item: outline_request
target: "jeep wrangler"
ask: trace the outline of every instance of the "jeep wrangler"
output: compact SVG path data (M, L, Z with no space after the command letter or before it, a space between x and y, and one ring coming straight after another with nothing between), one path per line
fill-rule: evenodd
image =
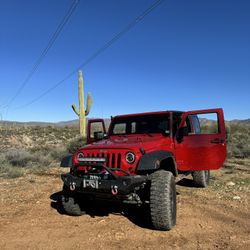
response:
M226 137L223 110L219 108L186 112L174 111L167 111L133 114L112 117L108 132L106 133L104 120L100 119L89 120L87 132L87 145L80 148L73 155L69 155L62 160L61 166L70 168L70 172L62 175L63 184L62 204L65 211L71 215L81 215L84 210L84 203L90 198L96 200L109 200L138 205L146 204L153 228L160 230L170 230L176 223L176 183L189 174L193 176L193 182L196 187L206 187L209 183L210 171L222 167L226 157Z

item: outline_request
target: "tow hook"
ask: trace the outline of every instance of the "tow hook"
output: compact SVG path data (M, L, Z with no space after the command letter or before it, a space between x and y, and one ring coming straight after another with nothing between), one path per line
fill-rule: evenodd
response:
M118 193L118 188L115 184L114 186L111 186L111 191L112 195L117 195Z
M70 183L70 187L69 185L70 191L75 191L76 185L76 184L77 183L74 182Z

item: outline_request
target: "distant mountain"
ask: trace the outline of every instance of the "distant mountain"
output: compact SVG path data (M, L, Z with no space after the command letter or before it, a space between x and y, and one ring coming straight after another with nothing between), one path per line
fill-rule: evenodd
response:
M250 128L250 119L241 120L237 119L233 119L235 120L227 121L226 120L226 124L230 125L234 124L243 126L249 128ZM205 118L201 118L200 120L200 124L203 125L207 125L209 126L215 123L217 121L213 120L210 120Z
M29 122L24 122L10 121L6 121L2 120L4 121L0 121L0 126L9 127L13 127L18 126L16 127L31 126L41 126L39 127L54 126L55 124L56 123L44 122L37 122L33 121Z
M244 126L250 127L250 119L240 120L235 119L235 120L228 121L229 124L238 124Z
M45 127L49 126L56 127L66 127L64 126L71 127L77 127L79 123L79 120L77 119L75 120L63 121L54 123L52 122L38 122L34 121L26 122L8 121L0 121L0 126L9 127L26 127L33 126ZM105 123L105 125L109 125L110 121L110 119L104 119ZM95 118L90 118L93 119Z
M77 127L79 123L79 120L75 120L63 121L55 123L49 122L38 122L34 121L28 122L6 121L0 121L0 126L9 127L17 127L34 126L45 127L49 126L56 127L66 127L64 126L71 127ZM241 120L235 119L234 120L228 121L226 121L226 124L235 124L250 128L250 119ZM215 121L202 118L201 123L202 124L211 125ZM107 119L104 119L106 127L110 124L110 119L106 118ZM89 119L94 119L92 118L91 118Z
M77 119L75 120L63 121L56 123L54 123L55 126L66 127L64 126L73 127L78 126L79 122L79 120Z

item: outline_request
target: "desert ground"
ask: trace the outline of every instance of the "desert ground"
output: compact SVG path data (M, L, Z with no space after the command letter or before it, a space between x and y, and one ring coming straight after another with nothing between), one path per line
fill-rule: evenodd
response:
M158 231L152 230L146 213L144 209L116 204L99 203L90 205L86 215L75 217L69 216L64 213L60 203L60 193L62 186L60 175L64 170L56 166L35 175L29 168L21 177L12 179L6 178L0 178L0 249L136 249L250 249L250 220L249 205L250 183L250 168L249 160L229 160L221 170L212 172L211 184L208 188L202 189L192 187L192 179L185 179L177 184L177 225L170 231Z
M220 170L212 172L210 187L204 189L194 188L191 178L184 179L177 184L177 225L170 231L165 232L153 230L149 222L149 217L145 208L105 203L96 203L89 204L86 215L75 217L66 215L61 207L60 197L62 186L60 174L68 170L59 167L60 158L67 153L75 150L82 141L74 139L78 133L77 127L35 126L8 124L0 128L0 222L0 249L119 249L241 249L250 249L250 217L249 206L250 188L249 129L245 126L232 125L230 131L228 154L229 158Z

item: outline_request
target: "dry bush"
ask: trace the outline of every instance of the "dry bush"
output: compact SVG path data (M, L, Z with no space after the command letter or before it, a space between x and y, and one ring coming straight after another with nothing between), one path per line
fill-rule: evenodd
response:
M35 154L37 162L36 160L36 164L35 162L34 167L50 167L53 162L53 161L50 155L48 154Z
M30 171L35 172L45 171L52 166L59 166L61 159L70 152L71 152L77 149L78 145L85 144L81 139L71 140L79 133L77 128L58 127L46 126L48 127L32 126L28 126L26 127L7 127L0 130L0 138L2 142L0 145L0 159L1 163L0 168L0 177L10 177L12 178L22 176L24 172ZM20 144L14 144L12 138L14 138ZM23 139L29 139L29 143Z
M51 158L56 161L61 161L61 159L67 154L67 150L64 146L60 146L58 147L54 147L50 152Z
M15 178L23 176L24 172L24 169L22 168L11 165L7 160L4 154L1 153L0 156L0 162L1 160L0 169L0 177L7 178Z
M28 162L32 160L32 156L28 151L21 149L15 149L8 151L5 155L7 162L13 166L20 167L26 167L28 163Z
M15 167L14 166L5 164L6 165L1 165L0 168L0 177L7 178L17 178L23 176L25 172L23 168Z
M65 146L60 145L58 146L44 145L40 147L38 146L34 147L30 149L29 150L30 153L39 157L39 155L42 156L49 156L51 159L51 161L60 161L65 154L67 154L67 150Z
M232 124L227 126L228 134L228 144L227 148L228 152L228 157L243 158L249 158L250 156L250 128L237 124Z
M77 137L75 138L69 142L69 144L67 146L67 150L68 152L73 154L73 152L74 154L76 150L85 145L86 145L86 138L81 137Z

